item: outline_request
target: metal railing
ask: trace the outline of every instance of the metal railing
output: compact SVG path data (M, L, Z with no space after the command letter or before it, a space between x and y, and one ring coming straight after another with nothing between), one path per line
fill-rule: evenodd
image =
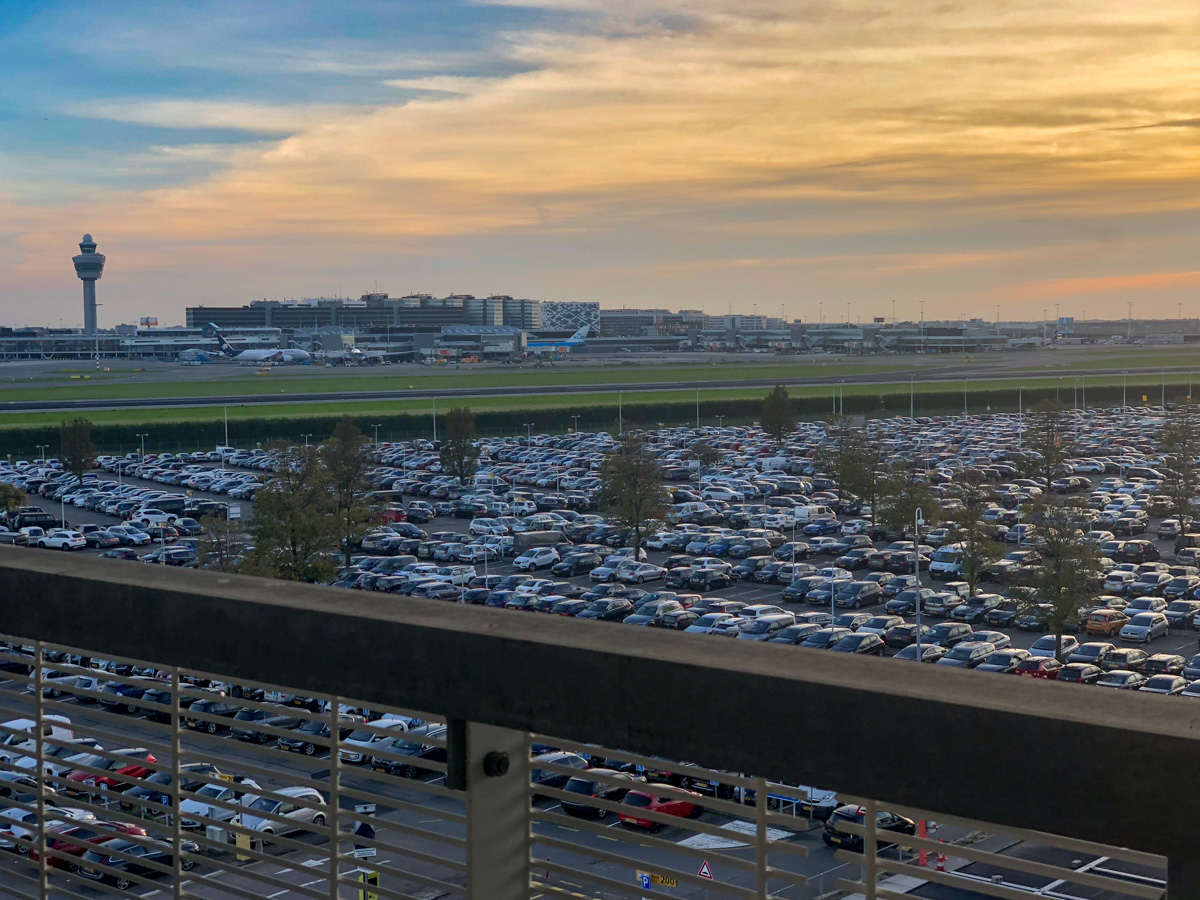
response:
M1200 747L1187 701L911 666L901 682L886 662L765 645L701 640L663 631L345 592L204 572L185 572L0 549L0 851L0 895L24 897L148 896L273 898L397 897L529 898L534 896L752 898L795 900L840 890L891 899L921 885L957 887L973 896L1161 896L1200 897L1185 827L1169 810L1194 809L1186 763Z

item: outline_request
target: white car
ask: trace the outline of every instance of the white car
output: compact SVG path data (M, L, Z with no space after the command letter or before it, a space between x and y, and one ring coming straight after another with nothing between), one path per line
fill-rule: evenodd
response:
M355 730L342 741L339 750L339 758L342 762L361 763L370 757L378 744L393 739L399 733L408 731L416 721L407 717L389 717L366 723L370 726L386 730L381 733L364 729Z
M731 620L735 618L732 614L726 613L707 613L699 618L692 624L685 629L684 633L701 634L711 634L718 625L727 620Z
M466 586L476 575L474 567L467 565L455 565L439 568L433 576L435 580L449 583L458 586Z
M19 844L12 838L20 838L30 842L36 838L37 813L20 807L14 807L0 811L0 849L8 850L23 855L29 853L29 848ZM64 821L95 821L95 816L91 813L80 809L47 805L44 810L47 830Z
M85 549L87 545L85 536L80 532L65 530L56 530L38 539L35 545L39 548L64 550L68 551Z
M281 788L273 792L274 796L260 796L243 803L247 809L238 815L238 822L243 828L266 835L285 834L305 830L304 825L309 824L315 829L325 826L326 816L322 809L325 805L325 799L315 788L293 786Z
M626 583L642 583L662 579L667 571L663 568L649 563L632 563L628 566L620 566L613 575L616 580Z
M620 558L614 554L609 556L601 565L594 568L589 572L590 580L598 582L607 582L616 580L619 571L640 565L636 560Z
M1133 572L1121 570L1115 570L1109 572L1103 583L1103 590L1108 593L1113 594L1120 595L1124 594L1129 585L1137 580L1137 575Z
M693 571L717 571L728 575L732 569L732 565L728 562L719 558L713 557L700 557L692 560L690 566Z
M473 543L463 548L459 555L459 560L464 563L468 563L472 564L484 562L486 560L495 560L500 558L501 552L496 546L492 545Z
M168 513L155 509L141 509L131 514L128 518L128 522L133 525L143 527L172 525L178 517L175 513Z
M555 583L548 579L530 579L517 586L514 592L515 596L529 596L536 595L544 588Z
M525 551L519 556L514 559L512 565L515 570L526 571L534 571L538 569L550 567L561 560L559 553L553 547L536 547Z
M717 486L705 487L701 494L702 500L715 500L740 503L745 501L744 495L729 488Z
M1030 648L1031 655L1035 657L1055 657L1056 636L1052 634L1046 634L1039 638ZM1081 642L1072 635L1063 635L1061 639L1062 643L1061 649L1064 659L1079 648Z
M198 817L202 816L222 822L229 822L238 814L236 810L226 808L217 804L222 802L237 806L247 797L257 798L254 792L260 790L259 785L252 780L247 779L240 782L230 782L222 785L204 784L180 802L181 825L184 830L204 830L207 824L200 821Z
M841 527L841 532L843 536L849 536L868 533L872 523L868 520L859 518L860 519L851 519L844 522Z

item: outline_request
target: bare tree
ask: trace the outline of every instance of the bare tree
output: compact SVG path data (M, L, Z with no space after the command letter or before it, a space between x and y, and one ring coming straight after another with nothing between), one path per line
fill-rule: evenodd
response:
M292 447L281 451L276 477L256 494L255 511L250 527L254 548L250 570L288 580L321 582L337 571L332 556L338 545L339 530L328 473L316 449Z
M663 474L661 468L640 437L629 432L606 457L600 469L601 486L598 497L600 508L618 525L629 532L636 557L641 547L644 535L651 531L665 516L667 509L667 496L663 486Z
M367 439L348 414L339 420L330 439L320 448L321 460L327 472L334 510L343 550L345 566L349 566L354 548L368 529L374 517L365 497L369 489L366 476L370 461L367 451Z
M60 456L65 470L74 475L78 481L82 481L83 475L90 470L98 451L91 438L92 424L89 420L79 417L67 422L63 422L60 427Z
M1196 508L1195 503L1198 484L1197 460L1200 455L1200 410L1190 400L1173 408L1158 435L1159 450L1168 457L1164 473L1164 492L1170 497L1172 514L1181 518L1194 516Z

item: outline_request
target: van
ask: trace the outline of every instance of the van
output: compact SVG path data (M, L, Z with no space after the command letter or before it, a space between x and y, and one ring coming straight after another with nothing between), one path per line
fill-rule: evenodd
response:
M836 518L835 512L827 506L821 505L811 505L809 506L800 506L794 507L791 511L795 517L797 525L801 525L808 524L817 519L827 518L832 519Z
M11 764L15 756L22 756L35 749L36 742L32 735L37 725L36 719L15 719L0 724L0 762ZM72 740L74 736L69 717L60 715L43 715L42 737L60 740Z
M954 578L961 574L965 552L962 544L958 543L944 546L935 551L932 556L928 568L929 575L934 578Z
M513 538L513 546L514 554L519 555L532 547L552 547L560 543L564 543L566 539L562 532L549 530L517 533Z
M154 502L155 508L165 513L174 515L176 517L182 516L187 498L181 494L177 496L163 497L157 498Z
M10 520L10 530L18 531L26 527L35 526L48 530L59 527L60 521L51 514L44 512L28 512L19 514Z

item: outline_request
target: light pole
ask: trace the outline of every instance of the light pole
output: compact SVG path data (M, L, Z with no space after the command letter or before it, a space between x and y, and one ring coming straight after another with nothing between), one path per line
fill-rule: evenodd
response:
M571 416L574 423L574 433L579 434L578 421L580 417L577 413Z
M1124 412L1127 405L1127 372L1123 372L1122 406L1122 411Z
M381 427L381 423L376 423L372 426L374 430L374 445L378 447L379 439L379 428Z
M436 444L437 438L437 424L436 401L435 397L432 402L432 414L433 436L433 440Z
M1165 409L1165 368L1162 372L1162 383L1161 406Z
M718 427L723 429L723 420L726 416L718 414L714 417L718 420Z
M914 603L916 634L916 661L919 663L923 662L921 643L921 608L922 604L919 566L920 558L920 529L924 522L922 508L916 508L914 518L914 535L915 553L914 564L915 586L915 598Z
M37 445L38 448L41 454L41 460L44 466L45 465L46 459L46 451L50 445Z
M910 375L910 420L915 422L915 385L913 376Z
M148 435L148 433L138 433L137 435L140 441L141 458L143 462L145 459L145 439Z
M311 433L306 433L302 435L304 442L304 446L307 451L309 444L309 438L312 436Z
M1019 417L1017 426L1018 434L1018 447L1021 448L1023 439L1023 385L1019 387Z
M697 388L695 395L696 425L696 429L699 430L700 426L700 413L699 392Z
M526 422L528 423L524 423L527 428L527 443L531 443L531 433L532 423Z

